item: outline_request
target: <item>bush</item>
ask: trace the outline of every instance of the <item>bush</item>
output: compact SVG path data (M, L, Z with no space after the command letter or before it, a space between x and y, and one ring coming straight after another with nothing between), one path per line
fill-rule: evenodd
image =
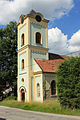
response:
M10 96L5 99L7 100L17 100L17 97L15 96Z
M80 108L80 57L72 57L68 59L67 59L59 65L57 73L57 82L58 98L59 100L61 105L66 107L73 108L71 109L76 108Z

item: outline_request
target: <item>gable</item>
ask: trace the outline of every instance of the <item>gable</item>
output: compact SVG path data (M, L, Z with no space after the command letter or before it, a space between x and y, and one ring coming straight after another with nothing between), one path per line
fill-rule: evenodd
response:
M42 70L36 62L37 61L33 60L33 67L34 65L33 70L35 72L42 71Z
M64 61L63 59L49 60L35 59L35 60L42 70L43 72L54 73L57 71L57 68L60 63Z

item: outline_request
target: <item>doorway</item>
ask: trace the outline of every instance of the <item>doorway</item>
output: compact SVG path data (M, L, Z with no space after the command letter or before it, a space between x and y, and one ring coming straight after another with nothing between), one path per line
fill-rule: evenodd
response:
M25 93L24 89L21 89L21 101L23 101L24 103L25 99Z

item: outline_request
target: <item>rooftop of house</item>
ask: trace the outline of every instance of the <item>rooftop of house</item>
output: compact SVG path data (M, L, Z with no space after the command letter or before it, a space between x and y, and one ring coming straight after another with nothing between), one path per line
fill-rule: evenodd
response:
M68 57L66 56L58 55L51 53L49 53L49 60L35 59L36 62L42 70L44 72L56 73L57 69L58 69L58 65L62 62Z

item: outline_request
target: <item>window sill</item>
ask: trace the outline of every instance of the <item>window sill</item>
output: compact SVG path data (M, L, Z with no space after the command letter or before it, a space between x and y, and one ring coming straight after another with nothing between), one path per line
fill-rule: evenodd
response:
M40 43L35 43L38 45L43 45Z
M50 97L57 97L57 95L50 95Z
M21 47L25 46L23 45L25 44L21 45Z

